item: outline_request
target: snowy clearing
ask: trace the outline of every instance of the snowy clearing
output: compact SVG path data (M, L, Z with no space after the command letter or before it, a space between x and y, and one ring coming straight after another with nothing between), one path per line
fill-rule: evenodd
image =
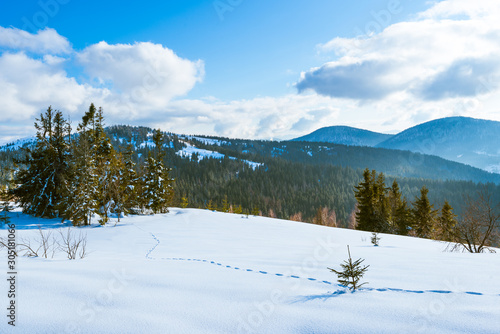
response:
M500 254L472 254L443 252L445 245L435 241L381 234L380 247L374 247L370 242L370 233L332 228L268 218L219 213L202 210L173 208L169 214L127 217L115 226L79 228L88 234L87 258L69 261L60 254L53 259L18 257L17 320L15 329L8 325L5 316L0 326L0 333L372 333L498 333L500 326ZM339 264L347 258L347 243L354 259L363 258L370 267L364 279L370 283L363 289L352 294L336 284L336 277L326 267L340 268ZM10 215L18 227L17 238L37 238L36 223L47 224L50 232L61 226L60 220L40 220L15 212ZM3 296L8 289L6 279L0 285Z
M175 153L182 157L187 157L192 158L193 154L197 154L198 158L198 162L206 158L220 159L224 159L225 155L221 153L214 151L203 149L198 148L187 142L182 142L187 146ZM255 162L247 160L240 160L242 161L250 166L254 170L259 167L263 165L262 163ZM230 156L229 159L236 160L238 159Z

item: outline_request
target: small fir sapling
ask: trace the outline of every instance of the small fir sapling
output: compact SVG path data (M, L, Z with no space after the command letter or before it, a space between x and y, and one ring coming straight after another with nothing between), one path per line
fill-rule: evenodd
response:
M369 282L359 283L360 279L363 277L369 266L369 265L364 266L360 264L365 260L360 258L354 262L351 257L349 246L347 246L349 256L348 260L344 262L341 266L343 269L341 272L331 268L327 268L331 271L338 275L338 282L343 286L348 288L353 292Z
M374 232L372 232L371 243L375 246L379 246L379 242L381 238L379 236L378 238L378 233Z

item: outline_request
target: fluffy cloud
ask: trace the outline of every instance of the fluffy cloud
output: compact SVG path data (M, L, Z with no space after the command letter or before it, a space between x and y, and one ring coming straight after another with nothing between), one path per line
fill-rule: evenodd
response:
M50 105L63 111L78 120L91 102L104 107L109 123L126 121L147 123L156 118L165 117L165 111L172 99L186 94L199 82L203 79L204 65L202 61L191 61L177 56L173 51L158 44L144 43L110 45L104 42L92 45L81 51L72 50L68 41L52 29L46 29L33 34L17 29L0 27L0 91L2 91L2 104L0 108L0 122L18 123L24 121L31 123L35 116ZM19 126L20 136L27 135L25 127ZM73 74L80 72L88 76L77 75L78 79L67 72L69 68ZM2 141L9 140L3 131L5 137Z
M496 1L479 0L474 2L463 0L450 0L437 3L428 10L419 14L414 21L397 23L389 26L380 33L358 38L336 38L318 48L322 51L334 52L338 59L322 66L303 73L297 87L300 92L309 89L321 94L336 97L364 100L384 99L391 94L409 92L417 98L434 100L458 97L468 97L484 94L485 90L480 87L482 82L490 82L489 89L496 89L500 71L500 46L498 42L500 35L500 22L498 18L500 3Z
M71 46L68 40L60 35L53 29L48 28L41 30L34 34L15 28L5 28L0 26L0 48L5 48L20 51L27 51L39 54L67 54L71 52Z
M40 111L40 109L52 105L69 112L74 112L89 96L99 92L91 87L77 83L75 79L67 76L66 72L58 66L52 66L50 59L47 63L43 60L31 58L22 52L17 53L5 53L0 56L0 90L3 96L0 108L0 121L18 121L30 119Z
M202 61L193 62L179 57L171 50L160 45L147 42L143 43L110 45L105 42L100 42L85 49L77 55L78 62L82 65L85 71L96 86L109 88L114 95L112 99L119 100L121 104L125 103L134 106L138 114L128 116L135 117L146 110L158 110L165 107L172 98L184 95L190 91L196 83L203 79L204 71L204 65Z

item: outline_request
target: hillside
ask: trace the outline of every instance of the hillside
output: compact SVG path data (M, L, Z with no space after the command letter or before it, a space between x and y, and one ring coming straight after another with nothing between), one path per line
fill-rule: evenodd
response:
M498 145L500 141L500 122L464 117L448 117L420 124L394 135L385 135L360 129L338 126L323 128L305 136L294 139L294 141L327 142L357 146L366 146L396 150L403 150L440 157L444 159L468 165L495 173L500 173L500 149Z
M304 220L310 222L320 207L326 207L335 211L339 226L346 226L355 204L353 188L360 182L363 168L375 169L386 174L388 187L396 177L404 196L411 202L419 193L420 188L424 185L430 190L430 199L437 210L447 199L453 207L456 214L461 214L464 195L473 195L482 187L474 182L489 182L500 183L500 176L433 156L429 156L403 151L322 143L288 142L263 141L176 135L168 132L166 141L165 164L173 169L171 174L176 180L174 184L175 194L174 205L180 205L183 196L188 198L189 207L205 208L210 202L220 208L225 199L235 207L241 205L243 212L250 212L256 208L264 214L287 219L300 211ZM142 164L155 144L151 141L151 129L145 127L111 126L107 131L116 149L123 152L130 142L135 149L133 159ZM13 167L12 160L22 152L0 149L0 166ZM490 192L496 197L500 196L500 186L489 184ZM4 176L9 174L0 169L0 185L5 184Z
M400 133L375 146L379 147L393 149L406 150L432 155L436 155L452 161L458 162L481 168L488 171L500 173L500 148L498 144L500 141L500 122L462 117L450 117L432 121L415 126Z
M354 146L365 146L372 147L386 140L390 139L393 135L378 133L346 126L333 126L329 127L325 127L317 130L307 135L292 140L295 141L320 142L324 142Z
M372 247L369 233L259 217L215 213L202 210L173 208L169 214L150 216L134 216L124 219L116 226L80 228L72 231L88 234L87 258L69 261L59 252L54 259L20 257L17 262L20 269L18 289L18 321L15 328L1 324L1 333L152 333L201 333L411 333L420 332L445 334L458 333L497 333L500 325L499 291L497 279L500 275L500 268L491 264L500 260L500 254L471 254L442 252L447 245L439 242L383 234L380 247ZM350 245L353 258L364 258L369 268L363 280L370 283L361 290L352 294L336 283L336 277L326 267L338 268L347 257L346 245ZM16 212L11 214L12 221L18 226L18 238L35 238L38 233L29 227L41 222L55 237L61 220L41 221ZM7 292L7 280L1 280L0 289ZM6 229L0 229L1 235L6 236Z

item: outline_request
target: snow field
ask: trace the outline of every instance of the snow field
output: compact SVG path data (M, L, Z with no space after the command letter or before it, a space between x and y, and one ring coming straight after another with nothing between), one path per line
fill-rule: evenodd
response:
M369 233L313 225L267 218L227 214L202 210L173 208L169 214L150 216L134 216L123 219L115 226L81 228L88 236L88 256L81 260L68 261L60 253L54 259L18 258L18 317L16 329L0 322L0 333L498 333L500 329L500 254L472 254L443 252L446 245L440 242L400 236L381 235L380 247L371 246ZM339 268L339 264L347 258L347 243L354 259L363 258L370 267L363 280L369 282L361 291L352 294L336 284L336 276L326 267ZM36 237L36 231L26 227L41 221L13 212L12 219L18 226L18 237ZM61 224L58 220L43 221L53 230ZM1 281L0 291L7 291L7 282Z

